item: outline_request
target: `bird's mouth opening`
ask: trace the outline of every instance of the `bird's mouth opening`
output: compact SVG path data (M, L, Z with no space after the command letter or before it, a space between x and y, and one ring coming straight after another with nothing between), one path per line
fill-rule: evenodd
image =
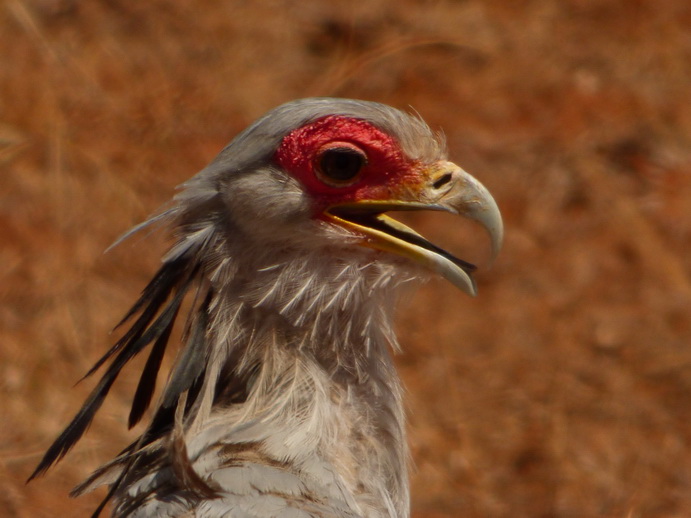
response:
M448 209L438 205L409 202L362 202L332 206L324 212L328 220L363 236L362 246L384 251L408 258L432 271L439 273L468 294L476 295L476 286L472 274L477 269L475 265L461 259L431 242L407 226L385 213L393 211L432 210L444 211Z
M477 266L454 256L449 252L429 241L422 236L405 225L382 212L358 213L353 213L337 207L329 211L332 215L356 225L380 231L389 235L393 238L403 241L415 246L426 249L447 259L452 262L465 271L470 274L477 270ZM400 206L395 210L401 210Z

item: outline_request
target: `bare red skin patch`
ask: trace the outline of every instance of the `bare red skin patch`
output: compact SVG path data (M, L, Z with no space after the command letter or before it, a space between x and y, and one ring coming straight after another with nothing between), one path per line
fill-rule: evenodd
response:
M330 115L294 130L283 139L274 157L276 163L284 170L300 181L315 202L315 216L322 214L328 207L339 204L370 200L384 201L396 199L403 189L419 184L418 163L406 157L396 139L366 121L337 115ZM319 158L325 149L343 146L359 148L367 158L367 162L353 182L341 186L337 186L324 182L317 172Z

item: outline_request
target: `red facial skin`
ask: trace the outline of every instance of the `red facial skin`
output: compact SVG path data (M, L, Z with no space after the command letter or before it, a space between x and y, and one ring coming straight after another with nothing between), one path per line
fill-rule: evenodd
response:
M330 206L367 200L385 201L399 199L402 193L419 184L421 180L419 174L420 164L406 157L397 141L389 135L365 121L338 115L330 115L294 130L284 138L274 157L277 164L301 182L314 201L315 217L323 214ZM357 148L365 154L367 162L354 179L342 185L332 185L324 181L318 173L319 159L326 149L348 147Z

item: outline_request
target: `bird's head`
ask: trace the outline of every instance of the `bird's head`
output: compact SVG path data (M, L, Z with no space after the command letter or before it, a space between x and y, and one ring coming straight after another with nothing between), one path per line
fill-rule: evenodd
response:
M452 255L386 214L390 211L445 211L477 221L489 232L493 255L499 250L502 238L502 223L498 208L491 195L477 180L446 159L443 141L418 118L381 104L339 99L315 98L287 103L266 114L230 143L208 167L187 183L178 198L178 205L193 230L197 228L199 213L223 214L220 224L228 224L237 240L239 234L260 246L321 248L343 253L346 247L371 259L373 248L382 257L398 257L440 274L465 292L474 295L475 285L471 275L474 266ZM210 199L221 204L221 209L209 210L201 208Z

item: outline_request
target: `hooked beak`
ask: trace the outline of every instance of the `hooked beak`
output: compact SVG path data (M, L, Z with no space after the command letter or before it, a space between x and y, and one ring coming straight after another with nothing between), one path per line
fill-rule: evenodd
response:
M456 257L429 241L408 227L385 214L389 211L414 210L430 210L450 212L478 222L486 229L491 241L492 260L496 257L501 247L503 236L503 226L499 209L489 191L476 179L451 162L439 161L419 170L412 186L410 182L400 186L400 190L386 200L364 200L332 206L325 211L325 216L337 224L363 235L362 245L406 257L441 275L467 294L475 297L477 290L472 274L476 270L475 266Z

